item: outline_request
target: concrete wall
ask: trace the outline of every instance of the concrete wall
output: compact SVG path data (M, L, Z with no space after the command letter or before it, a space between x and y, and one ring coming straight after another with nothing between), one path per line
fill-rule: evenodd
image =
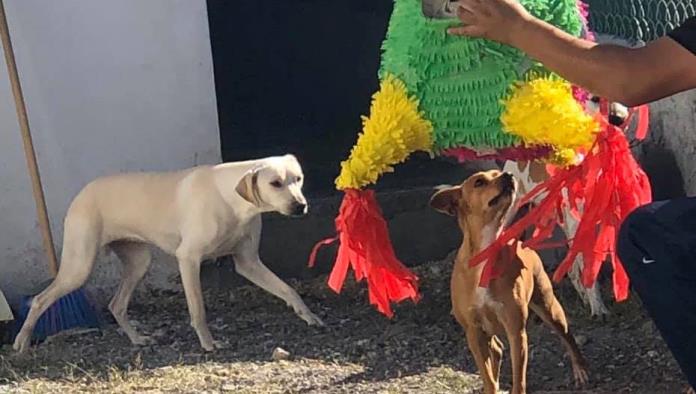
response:
M62 236L62 219L71 199L85 183L99 175L123 171L178 169L204 163L218 162L220 149L214 83L205 0L4 0L38 155L55 239L59 249ZM34 284L48 278L14 107L4 62L0 70L0 286L13 300L19 294L29 291ZM93 277L93 284L111 284L121 268L103 259ZM169 281L174 267L158 263L148 277L149 283Z
M689 91L657 102L651 105L651 134L647 144L642 150L640 157L646 164L655 158L664 157L661 161L662 166L646 168L648 172L654 171L654 190L661 194L655 197L659 199L676 196L684 193L688 196L696 196L696 91ZM658 181L659 176L666 178ZM673 182L681 180L683 184ZM668 196L667 192L673 194Z
M653 199L659 200L683 196L696 196L696 161L694 157L696 150L696 91L689 91L650 104L650 131L647 139L633 151L651 180L653 188ZM640 47L646 43L639 40L630 41L619 37L603 34L597 34L597 42L606 43L631 47Z

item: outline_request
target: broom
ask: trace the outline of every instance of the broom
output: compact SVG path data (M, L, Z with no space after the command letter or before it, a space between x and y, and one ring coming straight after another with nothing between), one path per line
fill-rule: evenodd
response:
M58 264L54 247L46 205L33 144L24 100L19 79L10 37L3 0L0 0L0 34L17 113L29 173L32 181L33 195L35 200L39 223L43 238L43 245L48 261L49 270L53 278L58 274ZM49 336L64 330L77 327L98 327L98 320L95 312L82 289L78 289L56 301L40 318L35 327L32 336L33 340L41 340ZM18 312L17 329L21 327L28 314L33 296L24 296Z

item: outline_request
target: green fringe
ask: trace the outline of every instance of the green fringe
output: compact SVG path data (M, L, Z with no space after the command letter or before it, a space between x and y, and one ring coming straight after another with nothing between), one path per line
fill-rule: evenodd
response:
M545 75L550 73L516 49L492 41L449 36L446 28L457 25L458 21L426 19L421 13L421 0L396 0L385 40L382 45L383 53L379 75L393 74L405 83L410 93L419 98L421 109L434 126L435 150L464 146L471 148L499 148L519 145L519 138L503 132L499 119L504 109L502 102L515 82L524 80L531 69L537 75ZM523 5L536 16L577 36L581 33L582 23L578 14L575 0L522 0Z

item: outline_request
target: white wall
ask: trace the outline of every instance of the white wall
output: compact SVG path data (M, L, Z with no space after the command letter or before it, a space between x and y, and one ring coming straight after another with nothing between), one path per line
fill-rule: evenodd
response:
M99 175L123 171L175 169L220 161L220 153L213 71L205 0L4 0L43 179L55 239L59 250L62 237L62 219L71 199L85 183ZM13 299L32 285L48 278L15 112L4 61L0 70L0 287ZM98 285L111 284L121 267L101 262L92 278ZM147 276L151 283L168 281L173 268L161 265Z

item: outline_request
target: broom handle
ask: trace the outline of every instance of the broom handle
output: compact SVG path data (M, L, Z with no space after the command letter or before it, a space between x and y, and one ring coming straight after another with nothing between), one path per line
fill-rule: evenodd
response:
M22 136L26 160L32 183L34 197L40 226L43 238L43 244L48 261L51 274L55 277L57 273L58 265L52 237L48 215L37 162L29 126L25 103L19 79L11 42L3 0L0 0L0 35L15 103L18 120Z

